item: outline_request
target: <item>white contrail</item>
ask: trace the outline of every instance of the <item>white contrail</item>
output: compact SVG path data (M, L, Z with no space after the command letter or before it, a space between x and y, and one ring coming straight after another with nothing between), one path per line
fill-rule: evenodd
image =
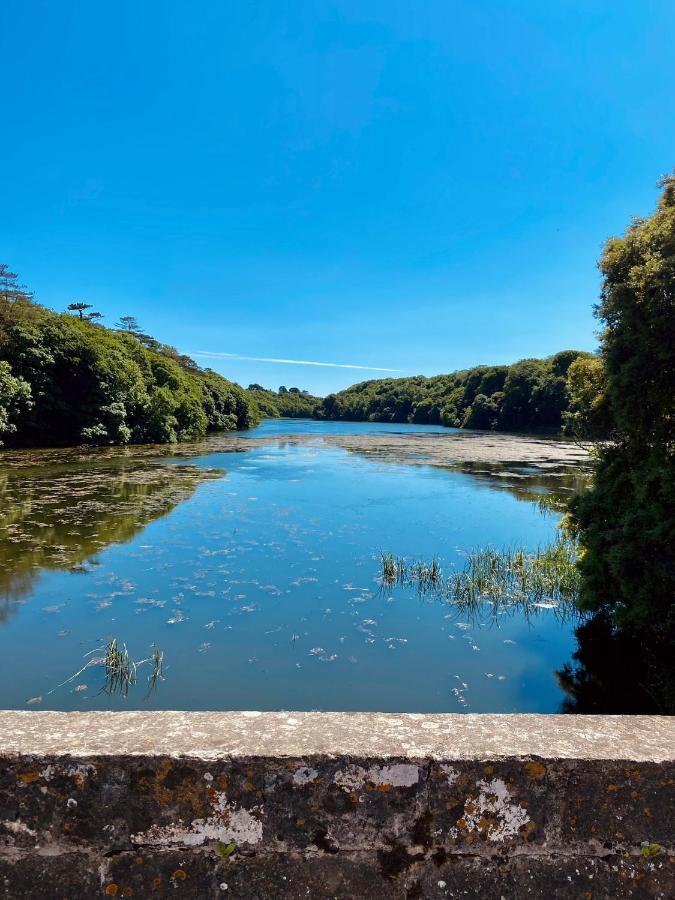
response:
M277 358L262 358L230 353L206 351L197 351L191 354L194 357L217 359L248 361L282 364L353 369L392 373L402 371L397 369L353 364L343 364L327 362L300 360Z

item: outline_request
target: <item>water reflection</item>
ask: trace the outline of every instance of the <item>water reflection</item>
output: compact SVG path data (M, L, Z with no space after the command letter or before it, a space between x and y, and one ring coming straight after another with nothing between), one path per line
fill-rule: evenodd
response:
M197 486L206 480L222 477L223 471L188 465L174 465L135 459L124 454L115 459L90 456L85 465L79 458L50 466L25 466L0 472L0 621L5 620L17 604L34 590L36 580L44 570L86 571L86 566L95 565L97 554L112 544L130 541L152 521L166 515L194 492Z
M559 684L567 696L561 707L561 712L583 714L667 714L674 708L675 662L671 647L657 646L653 640L647 642L644 636L616 630L606 615L597 614L579 625L574 632L579 646L572 655L572 662L566 664L556 673Z

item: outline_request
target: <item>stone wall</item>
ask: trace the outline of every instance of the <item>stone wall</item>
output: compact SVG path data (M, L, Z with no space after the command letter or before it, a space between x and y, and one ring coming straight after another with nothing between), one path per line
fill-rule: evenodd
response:
M275 898L505 898L604 898L675 897L674 833L675 729L673 719L654 717L419 715L309 713L96 713L0 712L0 897L55 900L103 897Z

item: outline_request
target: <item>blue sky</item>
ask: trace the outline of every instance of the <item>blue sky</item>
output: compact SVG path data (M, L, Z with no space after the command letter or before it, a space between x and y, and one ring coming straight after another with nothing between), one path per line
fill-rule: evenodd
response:
M298 385L322 394L385 372L240 359L227 356L324 362L432 374L485 362L505 362L571 347L593 349L599 277L595 265L603 240L654 207L656 180L675 165L675 4L670 0L553 0L394 0L350 2L118 0L114 3L1 0L2 103L0 260L12 265L46 305L62 308L74 299L87 299L112 323L122 314L134 314L148 332L188 353L222 354L198 359L243 384Z

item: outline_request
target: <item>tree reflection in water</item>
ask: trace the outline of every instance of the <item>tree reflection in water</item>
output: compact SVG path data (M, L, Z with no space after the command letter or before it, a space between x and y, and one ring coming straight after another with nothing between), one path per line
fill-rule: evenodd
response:
M653 641L649 642L642 636L615 630L606 614L597 614L585 621L574 630L579 645L573 656L573 662L565 664L556 674L560 686L566 695L560 711L567 713L620 714L673 714L675 710L675 669L672 650Z
M0 476L0 623L34 590L35 581L44 570L85 571L85 566L95 564L97 554L112 544L128 542L151 522L166 515L180 503L188 499L203 481L222 477L224 471L192 465L149 461L122 455L117 459L91 457L85 464L80 458L70 464L67 460L68 451L64 451L64 464L6 469Z

